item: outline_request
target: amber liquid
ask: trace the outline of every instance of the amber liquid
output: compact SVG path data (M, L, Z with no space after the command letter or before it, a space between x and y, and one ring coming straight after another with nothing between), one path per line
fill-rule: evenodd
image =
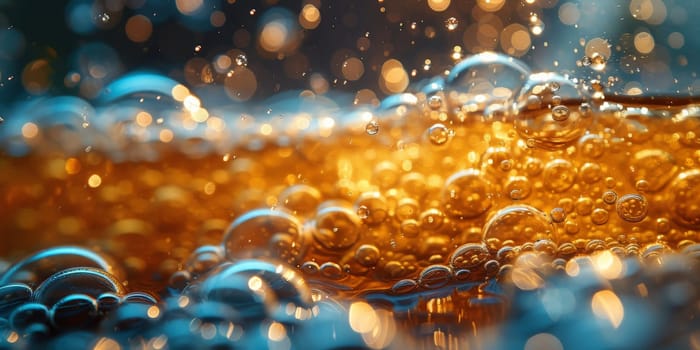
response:
M444 100L440 105L423 96L416 106L399 105L370 121L357 117L304 128L292 120L280 128L272 119L229 121L254 125L254 132L226 135L242 141L226 152L212 150L194 155L185 151L207 140L183 139L125 144L117 155L98 148L72 153L58 147L65 129L40 129L37 135L23 135L33 151L22 157L0 157L1 235L7 238L0 248L7 267L42 249L72 244L111 258L109 273L125 287L123 293L147 292L164 311L215 276L219 265L253 259L280 265L315 301L332 300L340 305L336 314L309 317L335 317L349 322L354 346L434 348L513 348L552 348L573 343L575 331L555 328L580 309L557 307L551 294L565 291L563 299L579 294L581 280L595 281L597 293L583 303L591 319L612 332L603 348L629 341L642 347L664 346L697 348L699 338L693 320L676 338L663 332L639 345L630 340L639 330L625 331L636 302L664 309L666 301L697 316L697 264L682 259L683 269L665 260L696 255L700 218L700 108L681 98L636 99L608 97L582 107L580 103L565 103L572 116L586 121L565 126L575 136L565 141L547 142L549 129L572 120L555 120L551 108L529 109L519 114L491 115L476 113L452 114ZM551 296L543 302L553 325L528 334L525 326L530 294ZM68 267L49 259L22 274L4 275L5 283L23 283L37 290L54 266ZM274 333L280 323L265 320L267 346L299 346L308 335L287 324L283 338ZM42 338L32 338L24 329L6 328L7 344L41 344L65 333L54 319ZM136 339L101 329L85 344L98 347L107 340L131 347ZM668 284L687 297L679 299L663 293ZM673 273L683 273L678 285L661 281ZM652 310L646 314L655 328L663 317ZM515 327L514 343L497 341ZM544 124L534 142L525 134ZM334 339L322 335L323 348L332 348ZM155 334L140 338L147 345L160 338ZM152 161L136 160L149 152L158 155ZM207 339L201 324L195 334ZM647 280L639 281L634 265ZM102 312L95 322L111 317Z

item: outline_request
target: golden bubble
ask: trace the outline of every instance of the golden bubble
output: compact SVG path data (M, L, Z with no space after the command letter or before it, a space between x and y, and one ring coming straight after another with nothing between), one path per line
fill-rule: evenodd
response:
M134 15L128 19L125 28L126 34L129 39L134 42L138 43L142 43L147 41L151 36L153 28L150 20L146 16L140 15Z

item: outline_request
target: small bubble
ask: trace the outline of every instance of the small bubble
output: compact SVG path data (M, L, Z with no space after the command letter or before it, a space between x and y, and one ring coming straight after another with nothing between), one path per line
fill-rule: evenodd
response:
M202 45L197 45L196 47L195 45L194 51L196 52L200 52L202 48Z
M376 135L379 131L379 124L374 120L373 120L366 124L365 129L366 133L370 135Z
M370 217L369 216L370 212L369 208L363 205L360 205L357 210L357 214L360 219L365 220Z
M616 211L621 218L629 222L638 222L644 219L646 216L648 208L648 203L645 197L639 194L626 194L618 199L616 206Z
M602 197L603 201L607 204L614 204L617 200L617 193L613 191L607 191L603 193Z
M609 215L608 211L604 209L600 208L595 208L591 214L591 220L594 224L598 225L602 225L606 223L608 221Z
M442 99L441 97L437 95L432 95L428 100L428 105L432 110L436 110L440 108L442 105Z
M558 223L559 223L563 222L566 218L566 212L563 208L559 207L555 207L557 208L553 208L550 212L550 218L551 216L553 222Z
M601 71L605 69L607 60L604 56L598 53L593 53L590 58L590 68L596 71Z
M556 121L562 122L567 120L569 116L569 108L563 105L557 105L552 108L552 118Z
M428 134L430 142L435 145L442 145L449 141L451 134L450 130L442 124L438 123L432 125L428 130Z
M642 178L635 183L635 187L637 191L642 192L647 192L650 188L650 183Z
M458 27L459 23L459 22L455 17L451 17L446 20L445 21L445 26L449 31L453 31L454 30Z

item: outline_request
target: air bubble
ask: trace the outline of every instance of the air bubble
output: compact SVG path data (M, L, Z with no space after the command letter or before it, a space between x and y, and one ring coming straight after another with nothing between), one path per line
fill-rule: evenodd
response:
M574 184L576 177L576 170L572 164L568 160L560 159L555 159L546 164L543 171L544 181L545 186L552 191L559 193L564 192L570 188Z
M602 198L605 204L614 204L617 200L617 193L614 191L613 191L610 190L603 193Z
M312 213L321 201L321 194L319 190L309 185L302 184L298 184L286 188L278 197L278 203L288 209L296 215L306 216Z
M476 110L483 111L487 106L498 104L509 107L523 86L530 72L528 67L517 59L493 52L486 52L470 56L455 65L446 79L446 85L454 92L450 94L450 102L452 106L459 108L463 106L476 106Z
M592 222L597 225L602 225L608 222L609 215L608 211L602 208L597 208L592 211L591 216L591 222Z
M545 213L529 205L511 205L493 213L484 226L483 231L483 240L496 239L503 241L510 240L518 244L522 244L528 242L533 242L540 239L547 239L556 240L555 230L551 220Z
M561 122L566 121L569 117L569 108L563 105L558 105L553 107L551 111L552 115L552 118L556 121Z
M619 198L616 203L616 210L620 218L629 222L638 222L643 220L646 216L648 208L648 203L645 197L639 194L626 194Z
M366 267L371 267L375 266L381 256L379 250L376 246L369 244L364 244L357 248L355 254L355 258L357 262Z
M368 122L365 127L365 130L368 135L376 135L379 131L379 125L377 121L375 120L371 120L373 121Z
M33 296L34 300L48 306L52 306L59 300L66 296L76 292L96 298L103 293L113 293L117 295L125 295L125 290L121 283L116 278L105 271L93 268L85 267L77 267L64 270L57 273L48 278L37 287Z
M517 113L514 123L515 128L524 139L534 139L538 146L549 149L562 147L581 137L592 119L579 111L573 110L568 106L580 104L585 98L583 94L574 83L565 78L553 73L532 74L520 93L515 106ZM561 103L550 110L543 110L532 106L532 95L540 97L542 106L555 105L552 99L556 96L561 97ZM552 89L553 83L557 84L558 88L555 95Z
M316 215L315 222L315 228L313 231L313 237L324 247L331 250L339 250L347 248L351 246L358 240L360 233L360 227L361 223L359 218L355 212L343 206L337 206L333 205L319 210Z
M32 293L32 289L24 283L11 283L1 286L0 287L0 317L7 318L14 309L31 299Z
M386 200L379 192L364 192L356 199L355 206L357 209L357 215L366 225L377 225L385 221L388 214L387 211L388 210Z
M87 295L81 294L72 294L63 298L54 304L50 311L52 324L59 329L79 329L84 328L94 323L97 318L97 303L95 299Z
M489 258L489 253L487 249L483 244L473 243L467 243L457 248L452 254L449 260L452 268L456 270L461 269L472 269L484 263Z
M638 189L638 191L651 192L657 192L664 188L674 177L678 171L678 167L672 155L665 151L658 149L646 149L637 152L631 157L629 165L629 172L635 185L642 181L646 183L646 189L642 190Z
M438 95L433 95L428 98L428 104L429 108L433 110L437 110L441 108L443 103L442 102L442 98Z
M492 183L479 171L475 169L468 169L457 172L448 178L442 192L442 200L446 214L452 217L461 219L477 217L487 211L492 206L492 199L495 195Z
M445 27L448 31L452 31L454 30L458 27L459 23L459 22L455 17L451 17L447 19L446 19L444 25L445 23Z
M553 222L558 223L559 223L563 222L566 218L566 213L565 209L560 207L555 207L557 208L553 208L550 212L550 218L551 216Z
M433 289L439 288L447 284L451 280L452 276L452 271L449 267L442 265L432 265L427 267L421 272L418 280L418 284L424 288Z
M443 145L448 142L451 136L451 131L447 127L439 123L432 125L428 130L428 137L431 143L438 146Z
M223 240L227 258L238 259L265 257L276 257L288 262L293 263L302 256L307 246L307 234L301 231L301 226L297 218L283 211L266 209L258 209L246 213L235 220L226 230Z
M670 190L673 196L671 207L674 221L686 227L696 229L700 229L700 169L692 169L678 175L671 185Z

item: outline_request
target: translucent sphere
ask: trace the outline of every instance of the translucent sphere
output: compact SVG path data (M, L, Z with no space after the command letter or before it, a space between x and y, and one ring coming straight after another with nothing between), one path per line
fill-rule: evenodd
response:
M535 146L549 149L558 148L565 146L581 137L592 120L590 112L587 108L580 108L586 101L586 96L573 82L555 73L538 73L531 75L522 89L514 105L516 116L514 120L514 125L519 134Z
M472 218L482 214L492 206L492 199L495 195L493 184L479 171L475 169L468 169L457 172L448 178L442 192L442 197L445 213L452 217L461 219Z
M538 209L528 205L511 205L496 212L490 217L484 226L483 231L483 240L497 239L501 241L511 240L516 244L523 244L529 242L533 242L540 239L548 239L556 241L556 232L551 220L546 213Z

